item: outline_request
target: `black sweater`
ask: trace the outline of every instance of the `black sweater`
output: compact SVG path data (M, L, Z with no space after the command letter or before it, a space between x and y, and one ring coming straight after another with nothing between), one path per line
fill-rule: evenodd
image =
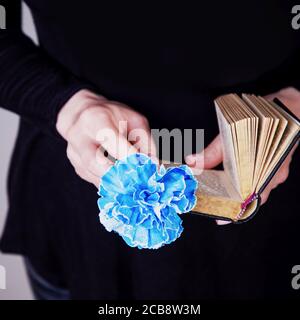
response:
M10 168L8 190L10 204L7 221L1 244L1 250L27 255L41 274L52 282L69 288L73 298L185 298L288 296L295 294L290 287L290 269L299 259L297 228L300 224L299 209L296 205L296 184L299 180L299 155L296 155L288 182L274 192L268 203L254 220L244 225L218 228L212 220L192 215L184 216L184 235L173 244L156 251L130 249L117 235L106 232L98 221L97 198L96 189L79 178L66 158L65 143L54 130L58 111L75 92L82 88L89 88L109 98L128 104L148 117L153 128L204 128L206 144L217 134L217 124L212 101L217 95L231 91L267 94L287 86L300 87L299 42L300 32L291 28L291 4L287 1L251 1L235 3L231 1L207 1L198 7L182 3L144 3L87 0L79 4L69 0L26 0L32 11L38 34L40 46L34 45L20 30L18 1L10 0L5 4L7 15L7 29L0 32L0 106L21 115L20 128ZM273 283L274 275L279 280Z

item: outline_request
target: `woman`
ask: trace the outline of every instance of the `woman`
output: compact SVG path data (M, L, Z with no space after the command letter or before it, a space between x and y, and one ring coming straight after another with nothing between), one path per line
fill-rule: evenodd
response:
M249 1L246 6L239 3L218 2L201 4L201 8L183 5L116 3L89 0L79 4L70 1L26 0L32 11L39 38L39 48L21 33L18 16L18 1L11 1L6 7L8 24L6 30L1 30L0 53L0 105L20 115L21 121L10 169L8 189L10 206L1 245L2 251L18 253L26 257L27 268L37 299L116 299L239 298L281 296L288 297L294 294L290 284L290 270L300 257L296 253L297 228L300 217L291 209L296 203L296 184L299 180L299 170L295 160L288 183L274 192L277 196L272 198L253 221L240 226L230 225L219 227L214 221L194 215L184 216L184 234L176 243L155 251L134 249L126 246L120 237L106 232L98 222L97 189L101 176L112 163L100 150L96 135L101 128L109 128L118 135L120 121L127 121L129 131L135 128L143 128L151 142L150 128L205 128L205 142L213 141L206 150L205 166L210 169L223 161L217 133L217 126L213 103L214 97L229 92L251 92L259 94L277 96L298 115L300 102L299 64L297 60L299 36L289 25L290 7L286 0L275 3ZM154 147L146 148L142 140L133 149L125 134L118 149L109 141L100 146L115 158L121 157L125 151L134 152L138 149L146 153L153 153ZM290 155L262 197L265 202L271 189L288 178ZM195 157L190 156L186 161L192 166L195 162Z

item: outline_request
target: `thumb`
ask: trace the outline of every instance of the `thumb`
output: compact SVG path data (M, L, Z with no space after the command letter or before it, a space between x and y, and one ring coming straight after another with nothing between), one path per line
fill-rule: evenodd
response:
M208 147L201 152L202 153L187 156L185 160L187 164L193 166L202 165L204 169L210 169L216 166L222 162L223 158L222 148L220 136L219 134L208 146ZM217 225L224 225L229 224L232 222L228 221L216 220Z
M219 134L203 151L197 154L188 155L185 159L186 163L191 166L194 167L202 166L205 169L210 169L216 166L222 162L223 158L222 148L220 136Z

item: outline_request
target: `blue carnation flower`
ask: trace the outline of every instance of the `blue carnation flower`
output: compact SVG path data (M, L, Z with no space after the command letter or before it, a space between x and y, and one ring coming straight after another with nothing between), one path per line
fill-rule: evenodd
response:
M197 181L194 177L191 170L188 166L183 165L166 169L163 165L159 166L152 161L149 157L143 154L133 154L122 160L118 160L104 175L98 193L100 197L98 201L100 221L108 231L115 231L123 238L128 245L132 247L156 249L177 239L181 234L183 230L182 221L178 214L184 213L192 210L196 203L196 197Z

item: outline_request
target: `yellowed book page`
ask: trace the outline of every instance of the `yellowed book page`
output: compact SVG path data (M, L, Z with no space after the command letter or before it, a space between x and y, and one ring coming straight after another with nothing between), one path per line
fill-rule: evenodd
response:
M231 94L223 97L223 98L226 103L226 110L231 113L235 116L235 120L233 126L236 132L236 141L233 142L236 144L237 154L238 168L240 187L240 191L242 198L246 198L251 192L251 188L252 186L251 182L252 174L250 164L250 159L249 144L250 146L248 131L249 115L246 111L244 107L240 102L240 98L235 94Z
M235 121L240 118L234 111L229 109L225 97L227 96L221 96L214 102L218 104L220 114L224 117L225 122L229 124L230 126L229 130L231 131L231 136L234 154L234 158L230 160L235 162L232 165L233 172L227 169L227 161L226 159L225 171L231 178L237 189L240 193L240 183L239 174L240 170L239 163L239 155L237 143L237 134L235 126ZM225 154L225 158L231 159L228 157L226 157L225 150L225 145L226 144L222 143L223 150L223 154ZM228 134L227 137L222 140L222 134L220 139L223 141L230 138L230 134ZM218 116L218 112L217 115L220 133L221 132L220 128L220 124ZM223 164L224 166L224 159Z
M232 114L234 118L234 123L231 125L232 129L235 133L235 137L234 142L236 153L236 157L238 165L238 171L240 184L241 194L243 194L244 190L243 184L245 180L245 168L247 168L249 164L244 162L246 161L248 152L246 150L247 146L249 145L246 133L244 131L244 126L247 126L247 122L245 118L246 116L244 110L241 110L240 107L235 98L235 94L232 94L224 96L224 100L226 103L225 107L228 113ZM241 127L241 121L243 124ZM241 144L241 140L244 142Z
M245 219L251 215L257 206L257 200L247 206L246 210L240 218L242 200L231 183L224 171L218 170L204 170L201 175L197 176L198 182L197 199L197 203L192 212L197 212L224 218L228 218L234 221Z
M232 199L241 203L243 200L240 195L236 190L227 174L226 174L224 170L204 170L201 174L196 177L198 181L198 191L207 195Z
M240 193L240 182L238 172L237 163L233 141L233 135L230 123L228 121L223 114L220 109L218 102L215 102L217 116L221 140L222 144L223 156L223 165L226 173L231 180L237 191Z
M242 180L244 185L245 191L245 198L253 191L253 185L255 165L256 151L257 132L258 132L257 126L258 122L258 118L257 116L246 102L236 94L232 94L232 98L234 101L233 105L236 110L241 114L241 120L246 124L241 129L245 131L243 134L245 141L242 146L242 150L239 150L240 156L239 154L240 161L243 161L243 165Z
M227 120L227 122L229 117L231 121L231 134L233 142L233 147L235 154L237 176L239 184L239 191L243 198L247 198L251 194L253 189L252 187L254 164L253 160L254 156L253 147L255 143L251 132L252 124L252 119L255 115L245 102L235 94L230 94L218 98L217 103L221 112ZM234 182L235 186L236 182Z
M237 217L240 212L241 208L241 203L237 202L230 199L214 197L199 193L197 196L197 203L192 212L197 212L218 217L223 217L228 218L233 220L237 220Z
M263 165L263 159L267 145L267 139L269 134L272 121L271 116L262 109L261 109L256 105L254 100L251 95L243 95L244 100L245 100L257 115L259 117L258 138L256 153L254 176L252 187L252 192L258 184L259 174Z
M287 119L288 123L288 124L285 130L272 159L270 162L269 166L264 176L258 184L256 188L256 193L261 188L263 184L274 168L297 134L299 133L300 129L300 123L298 122L294 119L286 112L279 107L273 102L270 103L276 108L277 112L278 111Z
M198 188L196 193L197 199L196 206L191 210L195 213L198 213L216 216L222 218L228 218L236 221L238 216L241 211L241 204L243 201L240 197L239 193L236 191L227 174L222 170L203 170L202 175L194 175L198 181ZM176 165L181 165L178 163L171 163L167 161L160 162L167 168ZM251 214L251 210L247 210L240 219L243 219L247 217ZM251 203L249 209L251 209Z
M239 155L240 179L240 183L241 195L243 199L247 198L251 192L252 190L252 174L251 169L249 166L249 162L250 156L247 151L248 145L247 147L246 128L246 121L248 120L241 120L235 123L235 124L237 135L237 142Z
M213 170L204 170L201 175L197 175L198 182L197 199L197 203L193 211L233 219L238 215L241 209L241 204L242 200L231 183L229 178L227 174L223 171Z
M253 171L252 180L252 189L254 189L255 171L256 157L258 145L258 139L259 121L259 117L256 116L253 120L253 138L254 142L253 143L252 156L251 161L252 159L252 167Z
M285 130L288 124L288 122L286 118L275 108L273 106L270 102L261 97L257 97L262 101L260 102L264 103L266 108L277 117L278 121L278 125L276 131L272 140L272 143L267 157L265 160L264 168L262 171L258 180L258 184L260 184L264 182L267 177L266 178L266 173L268 170L271 162L282 138Z
M275 112L274 112L269 108L266 100L260 97L260 100L257 96L252 96L257 107L264 111L268 116L272 118L272 120L270 124L270 127L268 131L264 153L262 157L262 164L260 170L259 168L257 183L258 183L267 167L268 163L267 161L269 156L272 152L271 147L275 137L278 127L280 119L279 118Z

